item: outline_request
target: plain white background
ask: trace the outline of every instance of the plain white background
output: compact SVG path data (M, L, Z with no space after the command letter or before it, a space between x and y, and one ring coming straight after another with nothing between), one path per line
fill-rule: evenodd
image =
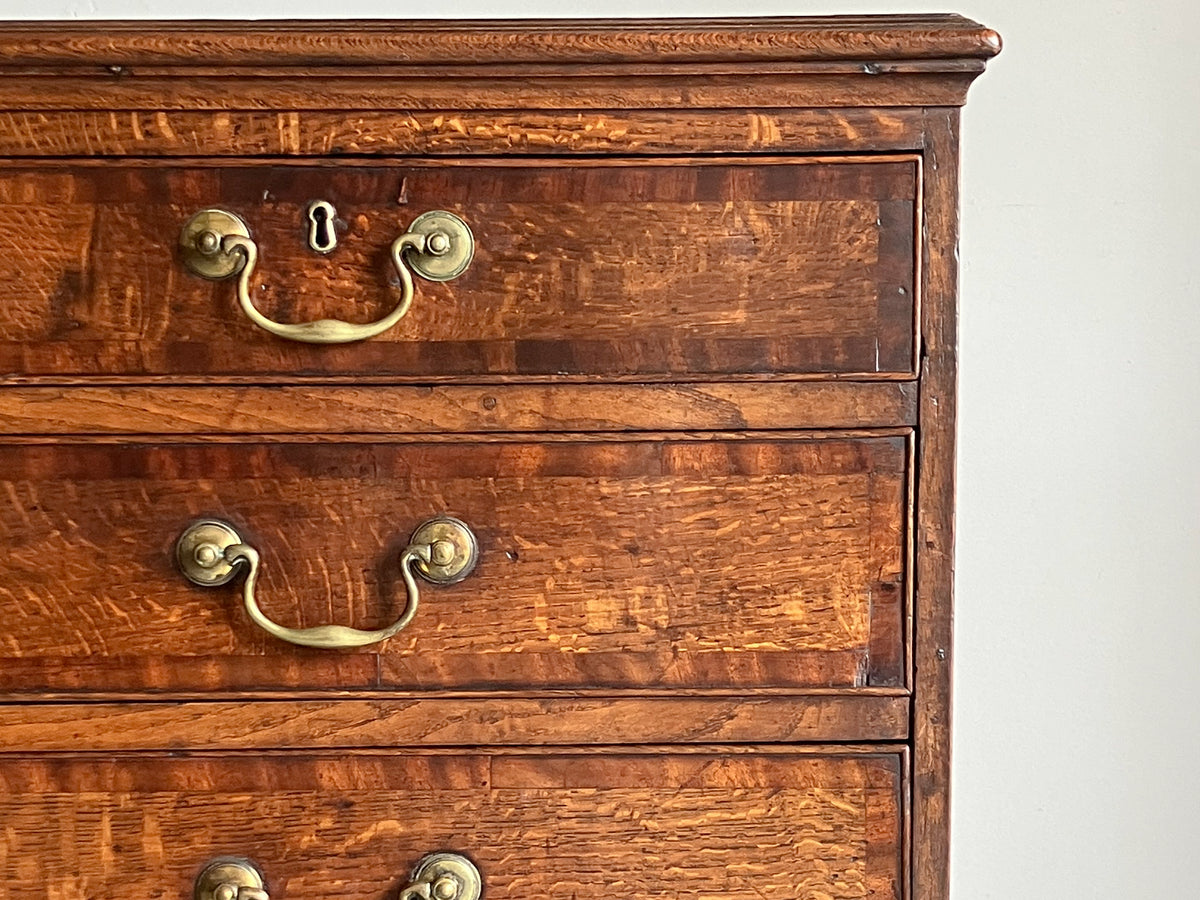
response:
M965 0L957 10L1001 31L1006 49L973 88L964 124L957 652L953 879L955 900L1139 900L1200 897L1193 866L1200 849L1200 570L1200 88L1195 41L1200 25L1197 0L1053 3L1046 0ZM919 2L811 3L800 0L576 0L475 0L437 5L358 0L208 0L204 4L137 0L0 0L0 18L396 17L415 9L445 17L790 15L811 13L933 11Z

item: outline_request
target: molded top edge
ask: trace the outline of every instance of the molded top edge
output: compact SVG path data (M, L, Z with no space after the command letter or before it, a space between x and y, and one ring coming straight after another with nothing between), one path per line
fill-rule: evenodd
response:
M234 21L12 22L0 24L0 66L285 66L558 64L733 63L963 59L989 59L1001 50L999 34L973 21L953 14L771 18L623 20L517 20L483 21L447 20Z

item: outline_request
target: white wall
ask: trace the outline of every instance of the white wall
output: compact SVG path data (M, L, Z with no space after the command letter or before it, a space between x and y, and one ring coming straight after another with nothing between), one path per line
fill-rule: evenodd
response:
M953 882L957 900L1132 900L1200 897L1193 865L1200 848L1200 684L1200 246L1200 77L1195 66L1200 7L1194 0L1057 4L1043 0L964 0L959 10L1001 31L1007 48L973 89L964 128L961 433ZM577 0L468 0L444 5L437 12L456 17L785 14L922 10L921 1L812 4L803 0ZM204 4L134 0L0 0L0 17L133 18L208 16L403 16L407 5L379 0L211 0Z

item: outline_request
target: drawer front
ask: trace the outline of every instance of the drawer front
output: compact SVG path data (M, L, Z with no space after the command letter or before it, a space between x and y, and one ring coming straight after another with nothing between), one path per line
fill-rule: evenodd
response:
M802 751L714 750L692 753L647 750L630 754L496 751L316 755L12 758L0 762L0 850L8 861L0 897L104 897L110 900L188 897L198 872L214 856L248 857L261 869L271 898L353 897L374 900L398 897L418 860L432 851L459 852L479 868L486 900L546 897L567 900L610 900L615 890L632 897L717 897L747 900L823 900L829 898L901 899L905 761L902 749L865 751L814 748Z
M0 455L0 537L8 550L0 577L0 609L7 631L0 657L0 688L9 692L268 689L511 690L562 688L903 688L905 677L909 433L664 436L619 442L596 435L536 443L516 440L352 443L9 444ZM408 600L400 556L417 524L446 513L464 521L478 538L478 565L462 582L441 587L419 582L420 605L410 624L388 641L349 652L293 646L256 626L243 606L245 561L231 584L195 587L177 569L175 540L196 519L222 519L262 556L254 597L267 617L290 628L337 624L376 630L398 619Z
M106 163L101 166L12 164L0 170L0 224L21 242L22 253L0 256L0 278L9 288L0 310L0 371L33 376L132 376L473 378L559 377L670 378L740 375L910 377L914 371L919 160L913 156L820 159L604 161L365 165ZM259 251L246 294L265 317L290 324L330 318L362 323L379 320L396 306L401 289L388 249L420 213L441 209L460 216L475 234L475 256L461 276L441 283L417 278L410 310L392 327L365 343L317 346L270 334L238 309L235 281L210 282L187 272L178 245L182 225L197 211L212 206L242 217ZM308 205L328 201L337 221L337 247L325 256L310 249Z

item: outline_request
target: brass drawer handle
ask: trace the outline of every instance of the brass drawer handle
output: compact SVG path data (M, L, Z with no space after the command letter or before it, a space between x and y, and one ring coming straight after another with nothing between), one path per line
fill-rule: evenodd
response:
M265 888L262 875L254 865L247 860L229 857L222 857L209 862L196 879L193 894L194 900L269 900L269 896Z
M357 324L335 319L324 319L294 324L276 322L262 314L252 302L250 283L258 261L258 248L245 222L235 214L221 209L207 209L194 214L181 231L180 244L183 261L192 272L210 280L221 280L237 275L237 299L244 313L259 327L279 337L306 343L335 344L359 341L375 336L391 328L405 316L413 300L414 284L408 268L426 280L447 281L458 277L470 264L474 251L474 240L471 230L461 218L446 211L431 211L418 216L390 246L391 261L401 283L401 298L389 314L373 323Z
M257 625L278 639L299 645L326 649L359 647L384 641L399 632L411 622L418 609L419 593L413 570L431 583L445 585L462 581L473 569L479 556L474 532L464 523L447 515L426 521L414 532L409 544L400 555L400 567L407 593L407 604L401 616L389 626L375 630L362 630L340 625L324 625L301 629L290 628L274 622L262 612L255 598L255 588L260 569L260 555L253 547L245 543L230 524L217 520L202 520L192 523L181 535L176 545L177 562L184 576L197 585L218 586L229 582L244 568L243 600L246 611Z
M463 855L447 852L428 854L418 862L407 885L399 892L398 900L480 900L482 892L482 878L476 866ZM269 900L261 873L250 861L223 856L208 863L196 879L193 895L194 900Z
M482 878L476 866L464 856L450 852L428 854L419 861L412 874L409 882L399 893L398 900L479 900L482 892Z

